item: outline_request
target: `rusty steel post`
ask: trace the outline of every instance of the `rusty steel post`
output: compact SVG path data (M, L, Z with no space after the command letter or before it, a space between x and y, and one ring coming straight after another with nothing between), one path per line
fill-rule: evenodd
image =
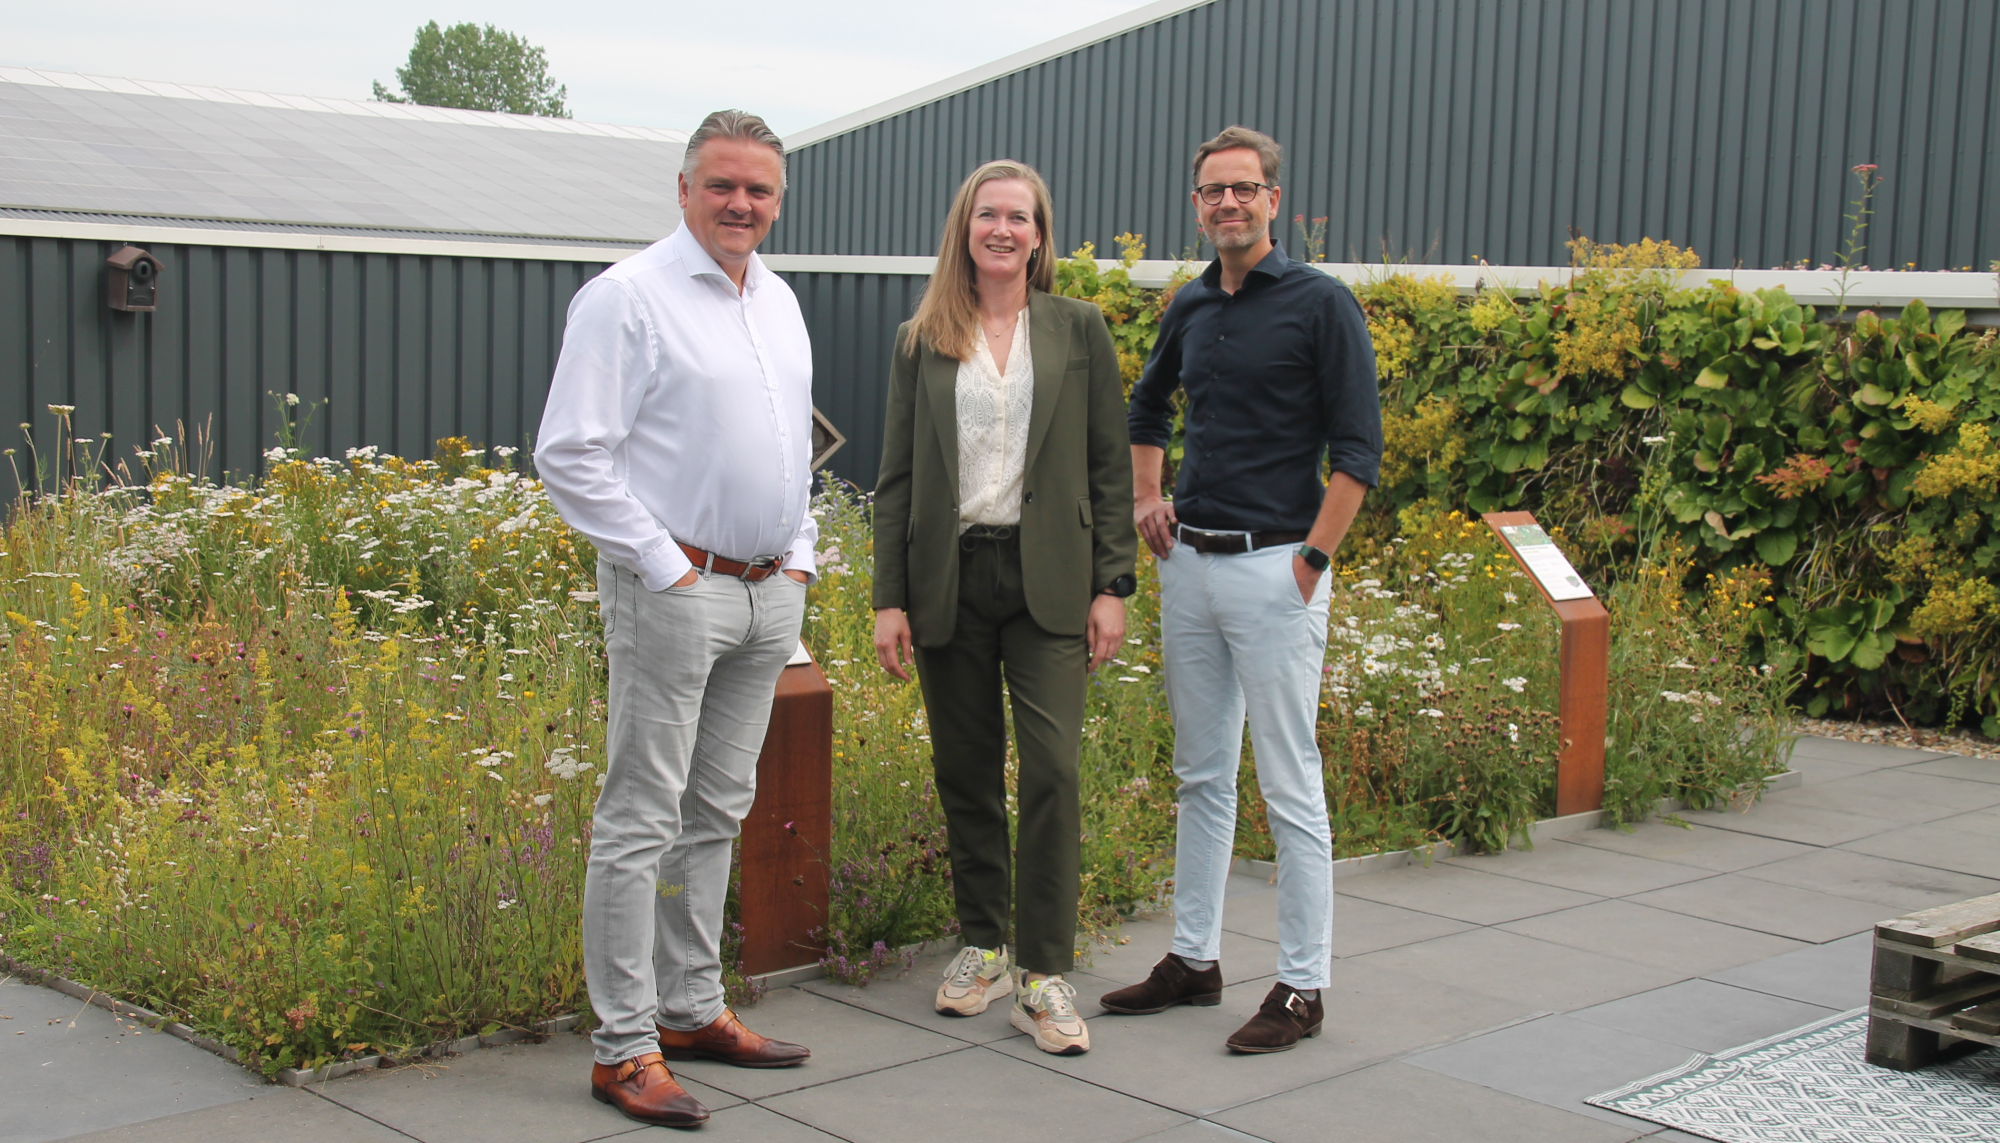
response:
M1561 745L1557 766L1556 815L1561 816L1601 809L1603 800L1605 743L1608 699L1609 612L1595 597L1555 601L1500 529L1507 526L1537 524L1531 512L1495 512L1482 517L1561 621L1560 682L1559 714Z
M832 811L831 778L832 690L816 662L785 667L778 682L765 741L758 763L756 799L741 829L739 892L743 972L751 975L816 963L824 951L810 934L826 922Z

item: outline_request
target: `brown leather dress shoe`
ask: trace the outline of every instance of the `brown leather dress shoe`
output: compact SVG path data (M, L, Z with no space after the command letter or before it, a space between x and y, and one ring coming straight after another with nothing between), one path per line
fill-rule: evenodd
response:
M1098 1002L1106 1011L1122 1014L1154 1014L1181 1003L1199 1006L1213 1006L1220 1002L1223 983L1219 963L1201 971L1190 969L1176 956L1170 953L1154 966L1146 981L1104 994Z
M1230 1051L1241 1053L1268 1053L1289 1050L1302 1039L1320 1036L1324 1018L1323 1001L1318 995L1309 1000L1287 985L1278 982L1267 995L1256 1015L1225 1042Z
M683 1032L656 1025L662 1052L667 1058L681 1060L714 1060L742 1067L773 1068L796 1066L806 1061L811 1053L806 1047L768 1038L749 1030L731 1010L725 1009L723 1015L702 1030Z
M658 1053L648 1053L611 1065L595 1063L592 1070L592 1095L598 1101L611 1105L629 1118L649 1124L680 1128L696 1127L709 1119L710 1111L677 1082Z

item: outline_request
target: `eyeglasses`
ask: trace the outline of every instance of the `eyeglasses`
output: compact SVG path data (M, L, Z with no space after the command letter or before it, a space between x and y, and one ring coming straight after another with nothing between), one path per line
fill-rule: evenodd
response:
M1212 183L1198 186L1195 191L1205 203L1212 206L1220 204L1223 200L1225 191L1232 193L1239 204L1248 204L1256 198L1259 191L1275 189L1272 185L1253 182L1240 182L1233 184Z

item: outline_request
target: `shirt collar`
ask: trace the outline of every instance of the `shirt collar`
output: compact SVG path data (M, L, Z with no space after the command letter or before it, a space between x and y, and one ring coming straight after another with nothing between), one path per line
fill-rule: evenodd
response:
M1260 274L1275 279L1282 277L1286 272L1291 262L1281 243L1273 240L1273 248L1248 272L1253 275ZM1207 286L1219 289L1221 274L1220 258L1211 261L1201 278Z
M735 286L726 273L704 247L692 235L684 220L669 239L676 254L686 267L690 277L713 276L734 293ZM745 274L745 293L754 295L771 273L753 250Z

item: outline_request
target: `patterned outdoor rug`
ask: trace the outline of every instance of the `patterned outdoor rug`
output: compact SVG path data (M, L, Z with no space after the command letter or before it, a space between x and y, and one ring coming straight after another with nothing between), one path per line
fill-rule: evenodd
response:
M1588 1103L1725 1143L1986 1143L2000 1139L2000 1053L1991 1048L1909 1074L1878 1068L1863 1062L1867 1010L1859 1009L1715 1056L1697 1055L1683 1066L1587 1099Z

